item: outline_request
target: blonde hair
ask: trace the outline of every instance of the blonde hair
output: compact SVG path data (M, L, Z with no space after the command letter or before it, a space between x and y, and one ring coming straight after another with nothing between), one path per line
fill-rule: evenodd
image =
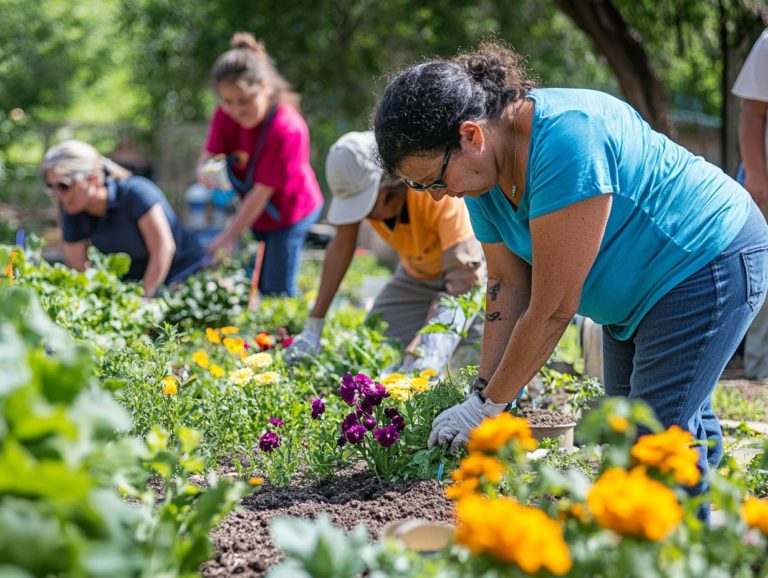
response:
M42 173L52 169L66 175L80 174L85 175L97 174L102 182L105 174L117 179L123 179L133 176L131 172L113 161L103 156L90 144L77 140L65 140L49 149L46 153L41 168Z
M286 102L298 108L299 104L299 95L293 91L291 85L281 76L267 52L263 43L256 40L252 34L245 32L236 32L230 41L231 49L219 56L212 69L212 76L215 83L227 82L235 84L241 82L248 86L253 86L263 82L269 90L274 91L275 102Z

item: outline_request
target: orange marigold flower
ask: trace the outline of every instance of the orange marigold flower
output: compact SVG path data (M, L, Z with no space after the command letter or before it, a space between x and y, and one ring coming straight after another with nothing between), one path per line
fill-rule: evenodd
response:
M264 478L260 477L253 477L248 480L248 482L251 486L258 487L264 484Z
M499 483L505 470L504 464L497 458L477 452L472 452L460 461L459 468L452 473L452 478L457 481L469 478L484 478L487 483Z
M631 450L632 457L636 463L644 466L657 468L661 473L672 473L677 483L690 486L698 483L701 475L697 465L699 456L697 450L691 446L694 440L693 436L688 432L673 424L668 430L660 433L644 435L640 437Z
M239 332L239 328L232 326L224 326L226 327L221 327L219 330L222 335L228 335L235 334Z
M742 503L742 516L746 524L751 528L756 528L764 534L768 534L768 500L764 499L759 499L755 497L749 497Z
M221 337L219 331L213 328L208 327L210 328L206 328L206 338L212 343L218 344L221 343Z
M262 349L268 349L272 347L274 343L270 335L266 332L262 332L257 335L254 339L255 343Z
M469 548L475 555L488 554L499 560L516 565L527 574L533 574L545 569L556 575L566 575L572 567L572 561L567 545L564 540L562 526L538 509L524 506L509 498L490 499L476 495L468 495L459 501L456 508L457 524L455 542Z
M456 481L445 488L445 493L447 498L454 501L457 501L473 493L478 489L480 482L478 478L469 478Z
M683 512L672 489L648 477L643 467L637 467L629 472L620 468L609 469L601 475L587 494L587 504L592 515L599 525L623 535L628 535L640 537L655 541L661 540L674 530L682 520Z
M513 439L517 441L524 450L534 450L537 446L537 441L532 437L530 428L526 419L515 417L505 411L495 417L484 419L477 427L470 431L467 447L471 452L477 451L493 452L497 451Z

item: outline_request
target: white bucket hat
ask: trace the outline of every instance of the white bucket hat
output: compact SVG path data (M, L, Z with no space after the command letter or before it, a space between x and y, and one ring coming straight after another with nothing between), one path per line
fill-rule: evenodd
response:
M342 225L362 221L372 210L376 202L383 171L373 158L376 146L373 132L347 132L331 146L326 161L326 179L333 196L327 216L328 222L333 225Z

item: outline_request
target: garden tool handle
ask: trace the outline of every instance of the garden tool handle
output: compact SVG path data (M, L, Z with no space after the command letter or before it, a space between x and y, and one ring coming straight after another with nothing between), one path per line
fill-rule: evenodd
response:
M255 308L258 303L258 289L260 276L264 258L264 253L266 245L266 241L259 241L257 248L257 253L253 271L252 273L248 306L248 310L251 311Z

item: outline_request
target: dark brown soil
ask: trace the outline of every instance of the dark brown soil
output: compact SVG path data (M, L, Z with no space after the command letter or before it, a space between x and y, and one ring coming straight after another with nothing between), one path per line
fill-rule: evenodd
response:
M348 471L325 483L313 486L295 485L283 488L267 485L258 493L244 500L239 510L226 517L212 534L216 549L214 558L200 568L205 578L231 576L254 578L263 576L282 557L270 538L269 523L272 518L282 516L313 518L326 511L335 525L350 530L360 523L365 523L371 536L375 538L387 523L403 519L418 518L434 521L453 522L452 504L445 498L442 485L432 480L416 480L387 483L380 483L368 472Z

